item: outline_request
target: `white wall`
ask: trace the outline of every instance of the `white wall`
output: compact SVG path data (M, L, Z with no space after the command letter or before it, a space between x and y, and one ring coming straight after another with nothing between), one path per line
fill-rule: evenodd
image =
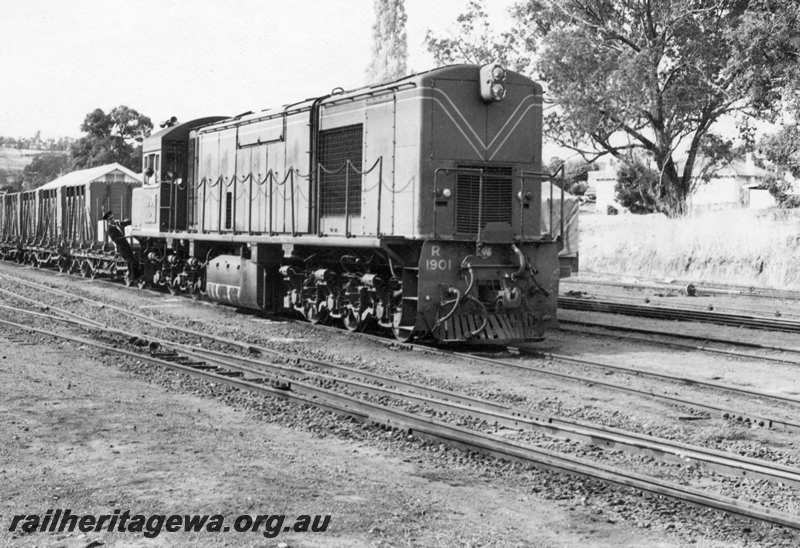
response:
M765 189L749 189L749 209L764 209L776 206L776 202L773 196Z
M589 171L588 176L587 183L589 187L594 189L596 196L596 209L597 213L605 215L608 210L608 206L612 206L620 210L620 205L616 202L615 189L617 181L617 175L615 171L611 170L604 170L602 171Z

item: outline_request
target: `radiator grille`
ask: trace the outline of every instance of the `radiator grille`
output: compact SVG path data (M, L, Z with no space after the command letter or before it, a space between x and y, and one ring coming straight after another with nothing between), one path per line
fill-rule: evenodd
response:
M345 164L346 160L350 160L352 167L362 169L363 124L357 124L319 132L319 160L323 167L330 171L337 170ZM321 173L321 214L324 216L345 215L346 170L342 169L339 173ZM361 215L361 205L362 177L354 172L352 168L349 170L348 211L350 215Z
M512 189L512 168L508 167L464 166L458 166L462 168L484 168L481 224L481 228L485 227L488 222L504 222L511 223L513 194ZM458 173L456 188L456 232L473 234L478 232L480 192L480 176L476 173Z

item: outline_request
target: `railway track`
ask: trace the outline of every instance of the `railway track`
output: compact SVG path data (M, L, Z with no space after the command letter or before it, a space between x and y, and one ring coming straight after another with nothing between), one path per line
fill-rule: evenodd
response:
M644 289L667 290L686 292L689 285L693 286L697 295L709 295L713 294L769 298L773 299L800 300L800 291L771 288L765 288L743 285L716 283L686 280L667 282L652 279L639 281L630 281L626 282L609 280L601 274L583 273L578 277L565 280L568 284L577 284L594 285L632 289Z
M697 310L685 308L672 308L657 306L648 306L625 303L617 301L589 299L570 297L558 297L558 306L563 309L624 315L665 320L699 322L730 326L764 330L800 333L800 322L762 316L741 315Z
M130 332L111 330L116 335L153 344L156 355L162 359L200 368L234 371L254 375L263 375L265 370L288 379L296 386L306 386L300 379L312 378L322 384L338 384L350 390L366 392L376 396L397 396L441 411L467 413L490 423L510 428L525 428L596 444L608 448L623 448L631 453L653 455L678 462L694 460L715 469L750 477L760 477L800 486L800 469L775 465L766 468L763 461L726 453L707 448L589 423L550 416L537 417L527 411L485 400L410 382L394 377L376 374L330 362L314 360L317 371L202 348L150 336L146 339ZM107 329L103 324L79 318L65 310L50 307L59 317L0 304L3 309L38 317L67 322L91 329ZM370 385L341 375L363 377L379 385ZM336 376L318 370L338 372Z
M147 341L148 353L137 352L71 334L4 319L0 323L8 327L42 335L49 335L94 347L102 351L136 359L245 390L276 396L312 405L360 420L376 422L496 457L524 462L545 469L579 475L652 493L754 519L800 530L800 521L795 516L682 485L504 439L356 397L347 391L385 395L401 401L462 414L510 427L543 430L563 436L576 437L609 447L624 447L660 457L700 462L711 469L800 486L800 470L652 437L553 418L547 421L537 420L494 403L436 390L409 383L395 379L379 379L396 385L389 389L284 365L168 341L103 326L99 322L83 319L68 311L49 306L48 314L4 305L7 311L52 322L64 323L96 331L115 338L127 337L129 341ZM348 390L343 393L297 379L311 376L343 386ZM337 368L343 367L323 362L323 366ZM241 343L252 351L253 346Z
M738 358L755 359L793 366L800 366L800 348L783 347L741 340L735 340L717 337L694 335L672 331L668 332L645 328L610 324L584 320L561 319L559 321L559 330L571 335L586 335L617 338L649 344L655 344L670 347L725 355ZM730 347L740 347L761 351L760 355L731 349ZM779 353L784 355L797 356L793 359L786 357L765 354L764 351ZM728 348L710 346L711 344L724 345Z
M650 372L596 361L580 360L557 354L543 355L537 351L538 357L546 357L563 363L592 369L619 372L634 378L647 377L685 386L729 393L791 407L785 412L786 416L747 412L738 407L727 407L647 389L636 388L628 385L599 378L569 373L510 360L493 358L475 354L432 347L426 345L406 343L402 346L445 357L463 359L504 369L522 370L526 373L631 395L673 406L683 406L699 410L711 416L755 426L770 428L779 428L800 432L800 423L788 417L794 416L800 408L800 400L791 398L678 376ZM177 326L131 310L35 282L6 274L0 274L0 279L12 280L32 288L73 299L77 298L96 307L109 309L142 322L188 335L269 355L278 355L282 353L265 347L242 343L231 339ZM366 338L385 345L398 346L397 341L365 333L349 333L345 335L337 328L338 335ZM308 359L297 353L296 358L315 366L328 365L318 360ZM15 296L12 291L0 289L0 294ZM36 306L49 306L44 303L33 301ZM326 328L318 325L314 328Z

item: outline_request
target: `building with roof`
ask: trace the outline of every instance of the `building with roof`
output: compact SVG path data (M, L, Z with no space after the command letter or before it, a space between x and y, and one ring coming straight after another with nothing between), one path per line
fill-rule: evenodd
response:
M49 190L63 187L84 185L88 183L106 183L119 182L140 185L142 184L142 175L134 172L128 168L118 163L112 163L81 170L74 171L61 176L39 187L42 190Z
M712 210L743 208L760 209L776 206L775 199L764 186L769 171L755 164L752 154L748 154L745 158L736 160L712 169L708 180L696 180L695 188L688 201L690 211L697 212ZM617 180L616 163L609 162L596 171L588 172L588 194L596 195L596 213L604 214L613 209L620 211L624 209L616 200L615 188ZM708 160L698 159L694 171L696 176L701 173ZM679 173L684 167L679 163Z
M752 154L748 154L744 160L735 160L713 171L708 181L698 181L695 190L689 198L689 206L691 211L696 212L710 210L741 208L761 209L776 206L775 201L769 191L762 187L770 172L754 163Z

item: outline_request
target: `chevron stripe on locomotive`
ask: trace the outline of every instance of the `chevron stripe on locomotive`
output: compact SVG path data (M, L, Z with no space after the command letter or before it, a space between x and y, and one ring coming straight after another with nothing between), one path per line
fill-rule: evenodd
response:
M311 322L336 322L353 331L378 326L391 330L398 339L432 338L440 342L512 343L540 339L556 317L560 243L543 214L541 151L542 125L542 89L534 82L495 63L484 66L452 65L376 86L333 93L275 109L228 118L204 118L166 128L145 140L143 154L144 187L133 189L130 226L111 220L108 230L123 264L127 282L167 287L173 292L202 293L223 303L267 312L296 311Z

